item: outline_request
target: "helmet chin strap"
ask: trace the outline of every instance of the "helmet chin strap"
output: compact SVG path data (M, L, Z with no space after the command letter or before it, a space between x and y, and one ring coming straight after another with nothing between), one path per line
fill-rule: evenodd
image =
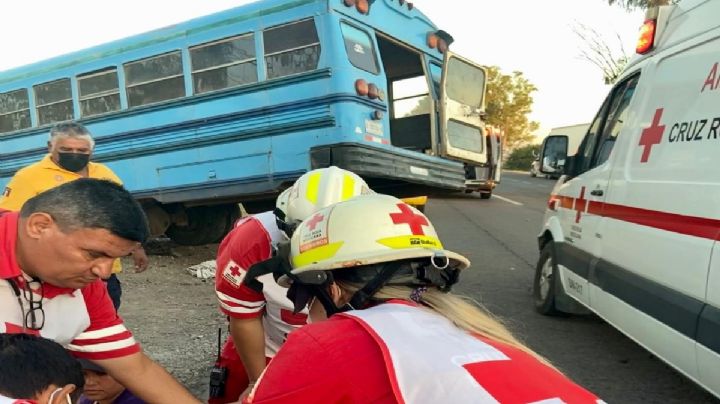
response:
M364 308L370 298L389 281L402 265L401 261L395 261L385 264L375 277L368 282L363 288L354 293L349 302L340 307L337 307L326 287L325 288L319 287L317 291L317 297L325 309L328 316L346 311L360 309Z

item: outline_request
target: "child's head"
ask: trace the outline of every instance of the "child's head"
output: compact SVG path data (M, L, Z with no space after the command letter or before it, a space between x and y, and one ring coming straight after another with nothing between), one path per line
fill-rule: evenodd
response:
M92 401L113 400L119 396L126 388L108 374L102 367L88 360L81 359L80 362L85 379L85 389L82 395Z
M77 396L85 383L80 365L62 346L55 342L41 337L25 334L0 334L0 395L11 398L22 399L31 399L41 403L55 404L67 403L69 395Z

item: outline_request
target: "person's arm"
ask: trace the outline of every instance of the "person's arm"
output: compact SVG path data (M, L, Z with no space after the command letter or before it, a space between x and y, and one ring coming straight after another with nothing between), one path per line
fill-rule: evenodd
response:
M144 401L148 403L171 403L175 404L188 403L199 403L200 401L195 398L183 387L164 369L141 352L117 358L94 361L106 370L106 372Z
M136 250L132 252L132 257L134 262L135 268L135 272L138 273L144 272L148 268L149 259L143 247L141 246L136 249Z
M262 373L266 365L265 348L265 335L262 321L262 317L247 318L243 319L230 317L230 332L237 351L242 361L251 385L255 383Z
M24 170L21 170L13 176L3 191L0 197L0 209L12 211L19 211L23 204L29 199L33 197L38 193L32 179L26 175Z

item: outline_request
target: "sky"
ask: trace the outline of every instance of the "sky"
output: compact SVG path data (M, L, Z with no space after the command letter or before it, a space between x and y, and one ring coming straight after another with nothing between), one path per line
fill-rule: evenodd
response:
M629 12L617 6L608 6L605 0L414 0L415 6L422 11L440 28L450 33L456 39L450 50L481 64L498 66L505 74L518 70L539 89L533 94L534 102L530 118L540 124L539 136L546 134L551 128L589 122L607 94L609 87L603 83L601 70L579 56L585 45L572 30L579 22L597 31L618 56L622 45L627 54L632 55L643 16L641 11ZM124 0L120 2L103 2L95 0L24 0L3 9L3 22L0 26L0 71L30 63L248 3L250 0L209 0L193 1L161 0Z

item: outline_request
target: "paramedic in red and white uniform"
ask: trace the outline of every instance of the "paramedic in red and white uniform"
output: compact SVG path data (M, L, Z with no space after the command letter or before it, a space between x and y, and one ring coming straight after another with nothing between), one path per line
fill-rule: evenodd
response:
M108 181L93 179L79 179L48 190L28 200L19 212L0 212L0 332L36 334L55 341L66 347L74 356L95 361L117 380L148 402L197 403L195 399L161 367L147 357L117 314L101 279L110 276L114 259L131 254L148 236L147 223L142 209L127 191L121 186Z
M334 167L312 170L302 176L278 197L275 211L266 212L241 219L221 243L216 262L216 293L222 313L229 317L230 336L224 345L218 366L227 368L228 373L223 395L209 397L211 404L234 402L253 385L264 369L267 363L277 352L289 333L307 322L307 310L301 310L295 313L292 302L286 297L287 289L279 286L271 273L256 278L260 282L243 282L247 271L255 264L273 257L279 243L288 241L286 233L292 233L292 227L322 208L370 191L365 181L352 172Z
M422 213L397 199L386 195L369 195L355 198L320 211L299 226L291 239L290 261L294 270L278 280L281 285L291 284L289 292L298 310L310 303L310 324L292 333L245 401L251 403L523 403L543 402L601 403L596 396L571 381L546 361L521 343L504 327L483 310L449 291L469 262L465 257L444 249L431 223Z

